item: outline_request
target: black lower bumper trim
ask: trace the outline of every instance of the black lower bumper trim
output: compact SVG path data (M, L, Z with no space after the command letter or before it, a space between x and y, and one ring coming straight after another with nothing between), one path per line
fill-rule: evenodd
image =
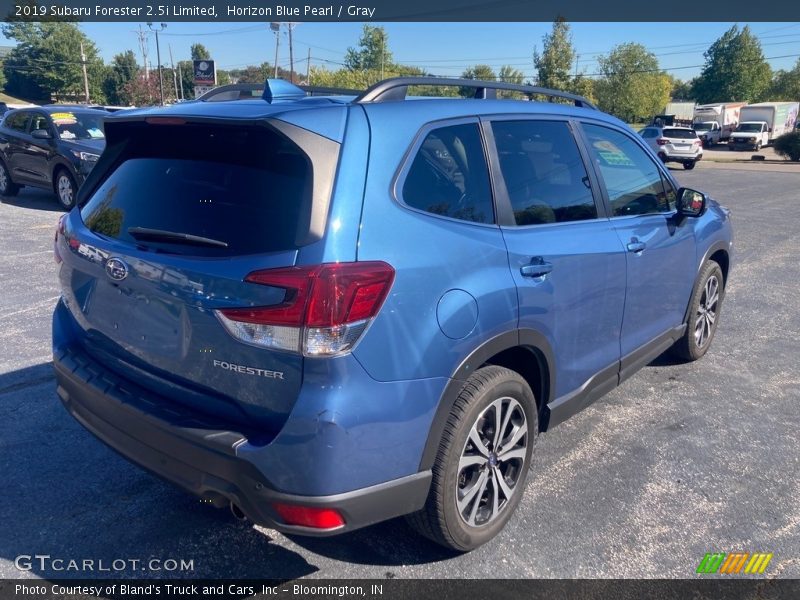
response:
M266 476L252 464L236 455L236 447L248 441L241 433L215 429L193 415L183 415L166 407L168 402L159 402L149 393L105 370L83 352L66 352L54 359L59 396L69 413L98 438L126 458L166 480L218 506L233 502L252 522L284 532L320 536L342 533L418 510L424 505L430 485L431 471L426 471L366 488L328 496L308 496L282 493L274 489ZM271 504L275 502L304 506L334 508L344 517L345 525L330 531L289 525L282 522Z

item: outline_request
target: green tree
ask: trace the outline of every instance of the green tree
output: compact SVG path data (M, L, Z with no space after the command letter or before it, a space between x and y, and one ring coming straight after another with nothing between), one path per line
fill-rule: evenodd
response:
M199 43L196 43L191 45L190 52L192 60L206 60L212 58L210 53L204 45Z
M769 90L769 99L775 101L797 101L800 97L800 58L791 70L780 70L776 73Z
M571 91L576 94L580 95L592 102L596 104L597 100L595 93L595 81L582 74L580 74L573 79L572 87Z
M495 73L490 66L484 64L480 64L468 68L462 73L461 78L465 79L489 81L495 81L497 78ZM459 95L465 97L473 97L475 93L475 88L461 87L459 90Z
M625 43L615 47L608 55L598 59L601 76L594 84L594 92L601 109L631 123L643 120L662 110L669 99L672 86L671 78L659 69L657 58L642 45L634 43Z
M731 101L756 102L764 97L769 88L772 76L771 68L765 59L759 41L751 32L747 25L740 30L737 26L733 26L714 42L704 54L706 64L692 86L694 98L700 103Z
M672 87L670 97L671 99L676 101L685 100L694 100L693 87L693 80L685 82L676 78L672 78Z
M35 23L11 22L1 26L5 38L16 40L17 44L4 61L4 72L8 81L6 88L9 93L25 98L46 102L52 100L80 100L84 99L84 86L81 62L81 43L85 52L90 96L90 100L96 102L106 101L102 86L107 73L95 45L80 29L77 24L68 22L39 22Z
M563 18L559 17L554 21L551 32L543 36L543 49L541 54L534 48L533 62L537 72L537 85L561 91L572 91L574 80L571 74L575 57L575 52L571 39L570 26Z
M107 101L111 104L116 105L122 105L127 104L123 91L125 84L129 81L137 77L139 69L134 52L130 49L125 52L114 56L112 63L108 70L107 76L104 82L104 89Z
M385 72L393 70L393 56L388 47L388 37L383 27L364 24L361 37L358 43L358 48L349 47L345 56L345 66L351 70L372 70Z
M502 82L516 84L523 84L524 80L524 74L519 70L509 65L503 65L498 74L498 80ZM499 97L517 99L524 99L525 95L521 92L507 91L502 91L498 93Z

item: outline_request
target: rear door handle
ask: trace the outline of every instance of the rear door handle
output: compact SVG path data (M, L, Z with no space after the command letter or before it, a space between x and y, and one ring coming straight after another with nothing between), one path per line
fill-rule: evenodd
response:
M627 250L630 252L642 252L646 247L646 243L640 241L636 238L633 238L627 245Z
M520 269L522 276L535 278L544 276L553 271L553 264L545 261L542 257L535 257L531 259L531 263L523 266Z

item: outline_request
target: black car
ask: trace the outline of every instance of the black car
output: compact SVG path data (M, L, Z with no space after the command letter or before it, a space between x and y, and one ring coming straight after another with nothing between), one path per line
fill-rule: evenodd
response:
M74 205L77 189L97 161L105 146L105 137L103 131L103 119L110 114L106 111L86 108L80 106L53 105L10 111L5 115L0 126L0 196L15 196L21 187L28 185L53 190L60 204L68 209Z

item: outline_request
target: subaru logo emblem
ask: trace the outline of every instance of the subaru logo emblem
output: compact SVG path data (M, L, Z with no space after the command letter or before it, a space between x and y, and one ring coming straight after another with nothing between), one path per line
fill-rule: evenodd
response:
M128 276L128 267L125 262L118 258L111 258L107 260L105 267L106 272L109 278L115 281L122 281Z

